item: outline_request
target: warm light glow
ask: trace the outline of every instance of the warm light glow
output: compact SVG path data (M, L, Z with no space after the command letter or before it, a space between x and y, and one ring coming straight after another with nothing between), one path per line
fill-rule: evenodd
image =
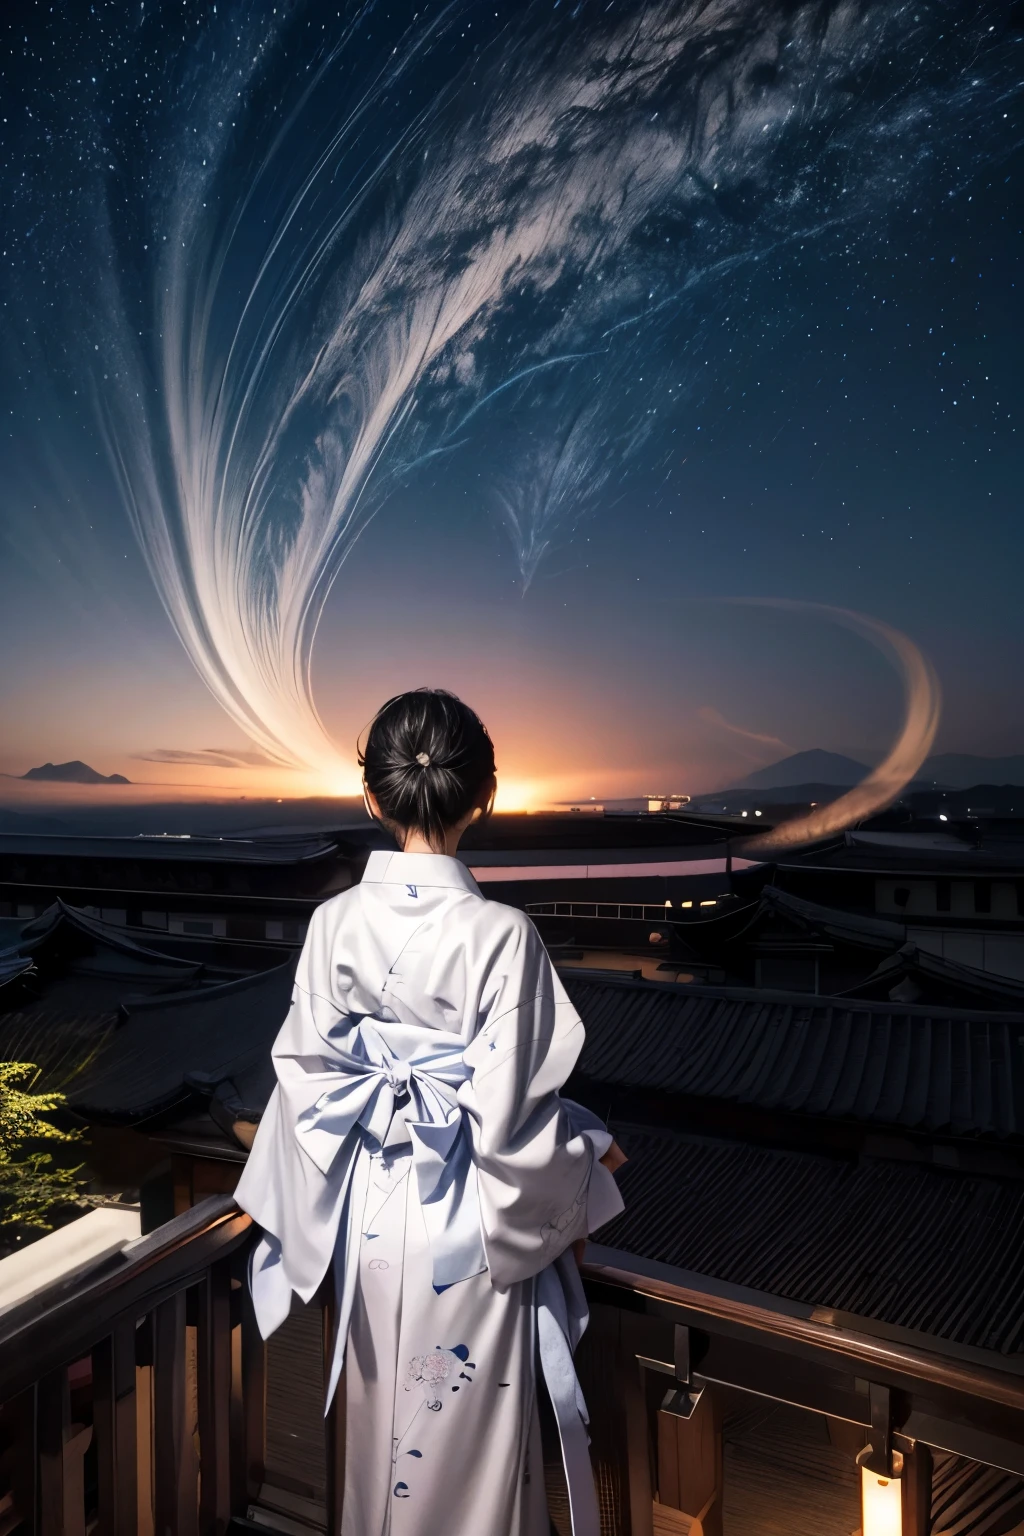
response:
M354 797L362 797L362 777L357 768L351 775L344 775L330 776L317 779L319 793L327 796L347 798Z
M898 1479L886 1479L862 1466L861 1470L862 1500L862 1536L902 1536L902 1482Z
M495 806L495 810L503 812L526 811L537 809L546 802L539 784L526 780L509 780L499 775Z

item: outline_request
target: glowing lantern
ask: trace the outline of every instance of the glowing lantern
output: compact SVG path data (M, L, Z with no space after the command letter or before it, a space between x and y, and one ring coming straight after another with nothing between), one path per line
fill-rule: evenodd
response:
M862 1465L861 1470L862 1536L902 1536L902 1481L898 1478L886 1478Z

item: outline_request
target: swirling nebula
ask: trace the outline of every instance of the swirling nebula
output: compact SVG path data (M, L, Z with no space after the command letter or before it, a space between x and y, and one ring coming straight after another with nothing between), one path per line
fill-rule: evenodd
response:
M317 712L309 676L317 625L344 561L394 485L443 455L454 465L465 442L485 443L493 470L479 507L508 529L525 587L550 549L613 482L663 451L655 436L666 410L683 410L701 328L716 323L716 294L774 248L875 217L930 162L936 117L967 131L989 107L994 87L980 10L969 56L948 30L949 7L846 0L656 0L571 11L525 3L503 16L463 3L416 15L390 48L380 46L375 6L348 9L305 73L294 69L302 5L272 18L229 6L181 64L163 116L142 133L114 121L110 162L147 189L141 207L107 196L103 233L109 249L96 317L104 434L129 516L168 616L199 674L224 709L271 759L334 776L342 764ZM927 735L926 668L903 637L875 625L914 676L914 711L883 778L891 791ZM142 279L124 281L124 251L148 234ZM882 789L879 769L858 804Z

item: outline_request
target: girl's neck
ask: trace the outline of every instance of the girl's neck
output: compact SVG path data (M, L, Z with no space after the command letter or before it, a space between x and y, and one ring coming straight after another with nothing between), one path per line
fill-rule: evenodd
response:
M433 847L419 831L410 831L401 847L403 852L413 854L431 854L451 857L455 855L462 835L462 828L457 827L448 830L445 835L445 843L443 847Z

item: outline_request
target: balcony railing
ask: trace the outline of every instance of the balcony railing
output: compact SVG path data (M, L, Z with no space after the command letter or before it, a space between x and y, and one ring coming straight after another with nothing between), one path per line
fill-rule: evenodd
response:
M7 1487L0 1503L0 1532L38 1533L42 1536L152 1536L210 1536L225 1531L233 1513L244 1508L257 1476L256 1451L262 1442L263 1346L256 1333L243 1280L252 1222L229 1198L215 1197L186 1212L94 1270L52 1287L0 1318L0 1431Z
M292 1319L291 1339L265 1348L255 1327L244 1277L253 1227L228 1197L214 1196L91 1271L48 1289L0 1318L0 1536L219 1536L231 1525L337 1535L345 1451L343 1413L321 1419L321 1321L315 1307ZM594 1461L602 1507L602 1536L717 1535L723 1516L722 1404L725 1399L789 1405L826 1420L835 1444L879 1469L903 1456L903 1533L927 1536L933 1448L1024 1476L1024 1372L1018 1359L996 1368L988 1354L814 1309L746 1296L695 1278L687 1285L611 1251L592 1248L584 1271L593 1317L578 1360L591 1412ZM565 1529L553 1477L552 1506L557 1528ZM291 1445L291 1471L282 1471L281 1447Z

